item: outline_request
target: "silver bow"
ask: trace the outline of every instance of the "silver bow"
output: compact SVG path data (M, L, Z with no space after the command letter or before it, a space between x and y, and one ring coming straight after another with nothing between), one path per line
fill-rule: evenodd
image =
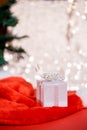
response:
M64 77L60 74L57 72L45 72L41 74L40 73L41 78L45 80L64 80Z

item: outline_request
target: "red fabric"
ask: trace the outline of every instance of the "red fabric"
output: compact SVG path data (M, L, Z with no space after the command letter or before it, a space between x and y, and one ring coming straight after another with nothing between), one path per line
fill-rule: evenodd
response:
M28 125L41 123L50 121L59 119L63 117L67 116L82 109L82 102L80 98L74 93L69 92L68 95L68 107L55 107L57 106L51 107L43 107L38 103L36 101L35 95L35 91L31 83L26 82L23 78L19 77L9 77L0 80L0 124L18 125Z
M16 126L12 125L11 126L7 125L0 125L0 130L50 130L48 129L53 130L87 130L87 109L82 109L82 110L68 116L67 116L64 118L57 120L44 123L40 124L32 125L26 125L22 126L20 125Z

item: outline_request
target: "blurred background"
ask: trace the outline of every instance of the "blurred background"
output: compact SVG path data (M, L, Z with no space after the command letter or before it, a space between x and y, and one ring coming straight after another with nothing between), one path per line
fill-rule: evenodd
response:
M0 75L1 78L6 76L13 75L18 75L23 77L28 81L32 82L36 88L36 78L38 78L38 72L57 72L63 75L68 85L68 88L76 90L80 88L81 87L87 87L87 0L34 0L17 0L16 3L12 4L9 9L13 16L17 17L18 21L15 26L7 26L7 29L12 35L20 37L18 38L14 38L10 40L10 42L6 41L6 46L7 48L9 44L14 46L19 53L12 53L11 49L4 48L4 60L8 63L2 64L1 63L0 72L1 70ZM17 47L22 47L25 51L27 53L24 53L20 54L20 50L21 49L17 50ZM4 2L6 4L10 1L8 0ZM24 36L23 40L20 38ZM2 2L1 6L5 4L3 3Z

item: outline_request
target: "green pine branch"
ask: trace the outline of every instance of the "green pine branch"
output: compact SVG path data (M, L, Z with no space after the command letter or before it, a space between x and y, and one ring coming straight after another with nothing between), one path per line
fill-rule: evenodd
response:
M1 48L0 50L0 66L7 64L7 60L6 62L3 55L3 50Z
M20 47L14 47L10 45L11 46L6 47L7 50L12 54L16 56L15 59L16 61L20 61L19 60L24 58L24 54L28 55L27 54L26 51L24 49Z
M0 11L0 23L2 26L3 27L10 26L14 26L12 27L16 26L17 22L18 24L18 20L15 16L14 17L12 13L7 10L5 11Z
M8 3L7 3L2 6L0 6L1 11L2 10L6 10L10 8L10 6L11 6L16 3L16 0L9 0Z
M16 53L26 53L24 49L20 47L14 47L10 45L6 47L5 48L11 52Z
M18 19L16 17L12 16L10 17L8 18L10 19L3 20L3 27L6 26L12 26L12 27L16 26L17 22L18 24Z
M22 53L26 53L21 47L17 48L19 47L8 46L7 48L6 43L9 42L10 42L15 39L20 40L23 38L27 38L29 36L24 35L26 36L17 37L19 36L13 35L12 34L8 32L7 27L11 27L9 26L13 27L16 26L17 22L18 24L18 19L14 16L10 10L10 7L17 2L15 1L17 0L9 0L8 3L7 3L2 6L0 6L0 28L2 32L3 28L5 30L6 28L6 31L2 33L0 33L1 34L0 37L0 66L5 64L7 63L4 58L4 49L6 49L12 53L13 55L13 53L17 53L18 55L17 54L17 59L23 58L23 57Z
M18 37L19 36L13 35L15 36L11 35L5 34L7 35L0 35L0 43L5 43L9 41L10 42L15 39L17 40L21 40L23 38L27 38L29 36L26 35Z

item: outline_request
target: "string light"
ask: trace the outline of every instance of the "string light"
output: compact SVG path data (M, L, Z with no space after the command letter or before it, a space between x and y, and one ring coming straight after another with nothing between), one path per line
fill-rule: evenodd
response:
M70 86L72 86L72 81L73 83L76 87L76 83L78 88L81 86L82 87L87 86L85 85L85 81L87 82L86 78L85 80L86 67L87 59L86 54L80 47L76 49L75 47L74 51L73 53L72 46L73 42L71 41L74 36L80 29L78 26L78 24L76 24L79 17L79 20L86 20L87 18L87 0L84 1L84 3L83 14L80 13L80 11L78 11L77 6L79 3L79 1L77 0L68 0L68 4L67 13L68 18L66 35L67 42L68 44L66 48L70 48L68 49L66 49L66 53L68 53L69 57L69 59L67 61L67 65L65 73L66 78L69 83ZM80 60L78 63L77 59L75 62L75 58L76 57ZM69 89L72 89L72 87L69 87ZM75 55L75 57L73 56ZM82 76L83 74L83 78Z
M85 4L84 13L87 20L87 0L85 0Z
M75 12L77 3L76 0L68 0L69 4L69 5L67 9L68 19L67 29L66 36L66 38L69 45L71 41L71 37L72 38L74 33L72 33L72 29L75 23L75 21L73 17ZM75 32L74 29L73 32Z

